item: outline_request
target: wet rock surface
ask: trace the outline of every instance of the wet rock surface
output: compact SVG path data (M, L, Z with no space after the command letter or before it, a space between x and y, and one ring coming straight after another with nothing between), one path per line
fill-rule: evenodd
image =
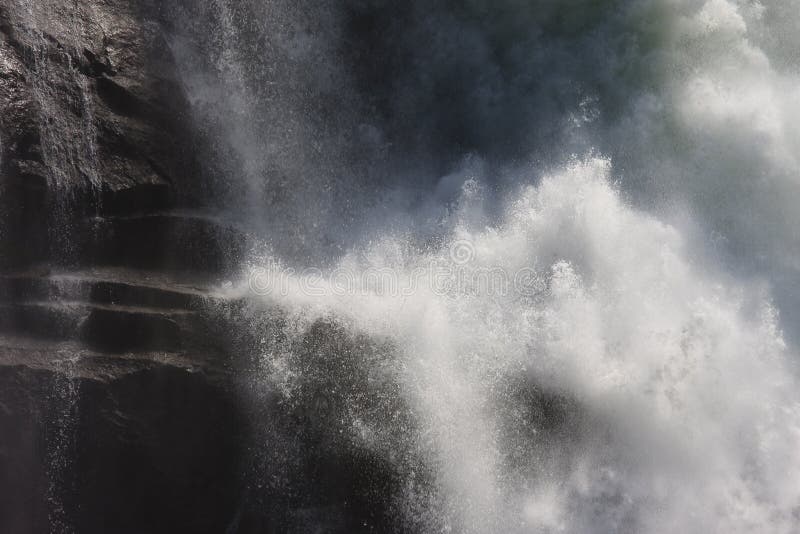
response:
M221 330L232 305L210 289L233 272L243 252L243 237L206 214L197 191L201 187L188 106L159 23L158 3L121 0L80 2L4 0L0 4L0 495L0 531L11 534L80 532L224 532L235 512L243 481L240 469L248 431L243 409L238 403L231 354Z
M246 235L213 216L213 194L197 160L204 141L194 134L188 105L166 42L159 2L126 0L43 1L0 0L0 496L0 532L11 534L46 533L132 533L313 532L397 531L390 497L401 491L397 465L388 465L377 453L347 443L348 404L368 401L362 394L376 378L357 367L356 350L387 358L387 350L346 336L327 323L313 328L299 345L288 347L296 366L319 363L350 346L345 376L333 369L310 375L292 402L258 383L265 332L282 328L280 314L219 293L222 283L235 277L248 246ZM387 407L396 392L386 385Z
M170 215L172 209L202 211L202 179L196 157L198 139L193 138L188 104L159 21L158 3L123 0L70 3L54 0L35 2L6 0L0 4L0 159L3 232L0 236L1 265L18 268L44 262L92 262L98 254L97 249L106 249L108 233L138 234L145 240L156 231L170 232L178 216ZM202 227L203 240L213 245L215 233ZM123 221L119 218L150 216L145 220ZM199 217L195 214L180 221L183 226ZM177 236L185 241L202 236Z

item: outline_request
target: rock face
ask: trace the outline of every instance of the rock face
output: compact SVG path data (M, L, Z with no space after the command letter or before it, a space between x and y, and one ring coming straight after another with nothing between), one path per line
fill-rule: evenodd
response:
M107 251L109 234L117 248L135 247L163 231L176 233L170 244L213 243L207 220L169 211L198 209L203 203L199 166L193 155L198 150L192 137L188 107L158 21L158 10L155 4L122 0L72 3L54 0L31 3L21 0L6 0L0 4L0 130L3 211L2 263L9 267L22 267L41 262L110 262L120 254L115 250ZM163 259L164 249L130 251L154 264ZM190 251L191 260L201 259L197 251ZM104 252L113 257L95 258Z
M388 358L391 352L322 323L279 350L287 352L298 369L312 366L291 404L271 390L251 386L260 371L258 357L266 338L280 345L281 317L275 310L253 309L254 303L229 299L213 289L235 275L249 244L241 233L213 216L214 192L196 155L203 152L163 31L160 0L0 0L0 496L0 532L10 534L347 532L396 530L390 496L404 491L395 467L376 454L350 447L343 431L349 404L368 402L363 392L375 386L395 413L403 412L392 386L359 366L359 357ZM348 356L340 374L325 363ZM375 412L370 417L390 419L387 414Z
M236 397L231 354L237 354L227 318L237 306L208 289L234 272L244 251L244 238L206 212L188 106L159 23L158 3L135 0L35 0L1 0L0 5L0 495L0 532L15 534L47 532L225 532L236 511L241 490L240 463L248 429Z

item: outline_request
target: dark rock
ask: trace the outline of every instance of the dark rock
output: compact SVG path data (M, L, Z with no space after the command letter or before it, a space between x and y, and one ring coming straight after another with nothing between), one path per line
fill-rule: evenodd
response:
M242 444L248 431L238 398L227 339L233 338L224 316L229 305L209 291L209 280L230 274L241 260L245 245L242 235L203 214L205 203L188 106L160 25L158 2L131 0L42 1L0 0L0 469L0 532L11 534L48 533L224 532L235 513L241 491Z
M228 520L235 514L243 424L240 414L227 391L210 383L205 377L166 365L119 376L107 382L74 379L70 381L58 373L0 366L0 385L5 399L0 411L0 483L5 496L0 505L0 531L14 534L62 532L167 533L182 532L213 533L225 532ZM54 494L52 482L59 481L60 491Z
M157 6L129 0L91 1L69 4L56 0L31 3L6 0L0 3L0 208L2 227L0 234L0 267L17 268L64 257L66 248L85 240L87 228L82 219L97 215L127 214L198 205L198 165L195 159L188 106L165 40L159 30Z
M138 215L97 218L92 221L92 229L86 232L90 237L81 256L96 265L116 265L140 268L183 272L192 271L224 276L232 274L241 263L246 249L245 236L233 228L212 218L193 214L168 212Z
M249 247L246 234L209 214L215 195L195 156L202 151L162 28L160 3L154 0L0 0L0 496L0 532L12 534L51 533L112 534L313 532L402 532L392 505L412 467L424 485L426 473L412 458L410 441L388 425L411 418L389 369L391 346L349 334L329 323L316 324L301 340L286 340L282 314L241 299L229 300L214 290L220 281L235 277ZM265 352L284 350L293 369L303 375L295 398L285 398L259 381ZM360 445L352 434L354 406L400 454L398 459Z

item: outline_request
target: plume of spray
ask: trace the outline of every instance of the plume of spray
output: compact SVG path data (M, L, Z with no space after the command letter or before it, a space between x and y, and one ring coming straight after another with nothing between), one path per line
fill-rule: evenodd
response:
M760 284L726 284L726 275L697 269L678 230L626 205L609 181L610 163L605 159L574 160L562 170L520 191L519 199L506 205L500 226L473 228L456 215L446 247L414 253L401 238L386 237L380 244L346 255L336 269L310 280L292 279L265 297L294 314L293 326L331 315L355 330L393 339L401 355L395 364L404 397L417 413L417 426L409 439L435 457L437 494L444 495L437 519L462 532L525 531L634 532L707 531L747 532L769 525L770 532L792 531L800 488L794 475L800 467L800 406L787 359L795 356L781 338L775 311ZM469 275L497 267L517 281L521 272L538 283L483 293L471 284L442 285L428 266L433 264ZM381 292L362 285L371 269L387 267L395 272L408 292ZM526 394L541 393L565 399L560 415L542 418ZM475 255L465 264L451 247L470 243ZM471 190L458 210L472 211L479 200ZM345 292L341 273L352 274Z
M796 377L800 254L796 202L800 195L800 147L796 1L673 0L541 2L411 2L401 7L382 1L270 3L219 1L201 4L226 7L227 38L215 55L217 67L186 69L190 92L210 127L222 132L215 165L232 161L223 176L246 176L249 192L273 256L253 258L253 277L266 277L267 300L290 314L286 337L297 337L323 317L369 337L390 340L397 356L387 364L409 414L401 427L358 415L364 406L352 403L345 425L355 447L370 449L392 461L408 480L407 492L393 497L402 513L424 531L487 532L793 532L800 507L800 406ZM272 386L290 396L309 370L279 352L262 355ZM414 291L378 290L373 273L390 272L394 284ZM492 290L474 281L497 272L508 290ZM197 57L187 41L175 40L179 55L190 68ZM433 474L423 485L413 475L424 468ZM460 277L442 287L441 271ZM349 283L344 291L337 283L343 272ZM313 275L288 267L314 267Z

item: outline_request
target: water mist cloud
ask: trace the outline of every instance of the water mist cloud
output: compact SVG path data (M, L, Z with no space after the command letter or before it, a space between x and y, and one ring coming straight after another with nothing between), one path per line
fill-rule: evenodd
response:
M419 255L391 238L361 254L345 257L337 268L351 273L389 267L407 276L430 261L449 262L454 269L464 267L450 252L467 238L474 248L473 269L496 266L510 271L532 265L543 286L535 295L461 292L438 293L424 285L405 295L371 292L341 292L331 286L309 295L298 282L291 291L265 297L293 314L292 329L329 314L358 331L396 340L403 396L414 408L417 431L403 435L408 447L430 447L439 468L438 489L423 488L419 491L442 493L436 519L467 532L529 531L630 532L709 531L747 532L757 528L790 533L800 488L791 474L799 468L800 411L789 361L797 355L787 348L775 320L775 311L759 284L727 287L717 273L700 271L687 257L688 245L677 230L627 206L609 183L610 164L605 159L570 162L567 168L522 191L520 199L505 206L502 225L488 228L456 224L448 247ZM539 390L567 402L558 424L542 418L525 397ZM365 423L352 428L356 440Z
M323 319L391 345L394 360L359 362L382 377L392 376L394 396L377 395L367 415L359 401L329 393L343 407L341 427L350 445L374 452L397 468L408 484L403 494L390 497L417 530L479 532L793 532L800 502L800 413L796 375L800 309L800 159L800 70L796 52L799 12L794 1L678 0L536 2L431 1L255 2L170 3L173 17L196 23L175 31L174 43L200 123L216 141L208 163L236 208L228 211L267 243L252 257L251 289L289 315L283 338L291 340ZM530 274L537 291L480 292L457 286L438 292L430 264L473 275L481 269ZM313 370L283 350L269 349L263 355L266 383L287 396L308 385ZM352 362L341 354L325 371L346 383ZM397 412L396 403L408 407L401 427L368 414ZM389 272L396 287L414 287L413 291L381 291L374 274ZM349 276L345 292L337 286L342 272Z
M388 2L363 0L331 3L221 2L175 3L179 20L201 21L179 32L174 44L186 64L190 92L208 129L223 131L214 160L225 175L239 174L240 180L223 180L250 219L291 238L272 243L287 256L335 256L351 245L390 230L432 238L462 183L472 177L488 185L488 193L504 197L522 177L556 168L572 155L597 151L612 158L624 189L638 205L695 234L698 250L716 250L731 267L748 275L761 274L777 286L787 313L793 313L800 298L796 284L800 245L797 241L798 149L797 62L790 53L793 17L784 3L712 1L517 2Z

